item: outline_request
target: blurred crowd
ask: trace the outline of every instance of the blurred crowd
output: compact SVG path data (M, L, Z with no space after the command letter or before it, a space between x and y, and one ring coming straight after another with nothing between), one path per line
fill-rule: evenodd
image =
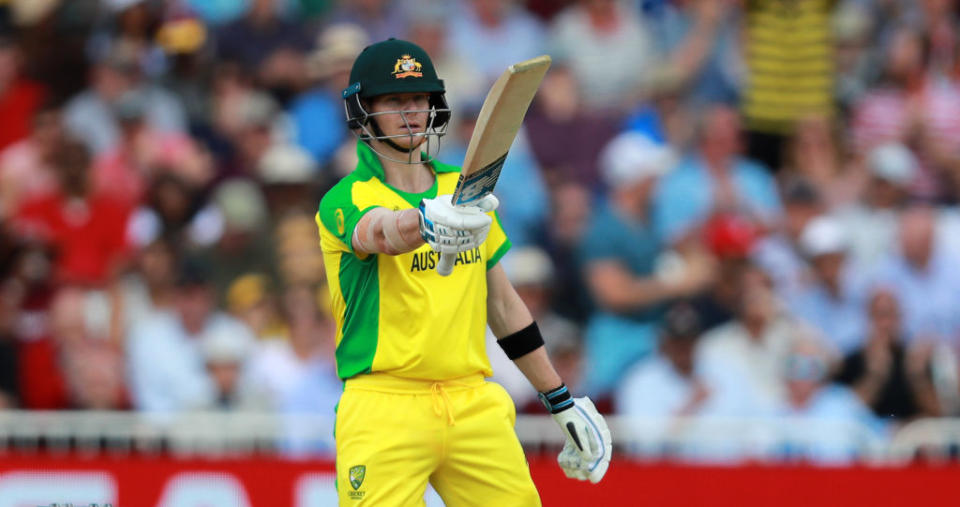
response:
M445 82L453 116L436 158L460 165L487 88L507 65L546 52L554 59L497 186L501 219L514 247L501 262L539 323L556 366L575 392L589 394L608 412L663 421L717 417L795 418L856 424L885 436L912 419L956 415L960 409L957 354L960 341L960 3L951 0L1 0L0 16L0 407L34 409L129 409L157 414L202 409L331 414L342 387L332 363L335 337L314 217L320 195L355 165L355 139L345 126L340 90L347 86L352 60L367 44L390 37L409 39L427 49ZM530 387L489 338L496 379L507 387L523 412L542 412Z

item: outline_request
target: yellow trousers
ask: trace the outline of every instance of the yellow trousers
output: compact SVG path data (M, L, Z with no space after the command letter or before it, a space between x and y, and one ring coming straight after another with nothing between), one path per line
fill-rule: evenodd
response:
M540 506L540 501L514 428L516 415L513 401L500 385L487 382L479 375L446 381L436 382L401 378L381 373L361 375L347 380L338 408L335 428L337 484L340 506L422 506L428 480L449 507L472 506L523 507Z

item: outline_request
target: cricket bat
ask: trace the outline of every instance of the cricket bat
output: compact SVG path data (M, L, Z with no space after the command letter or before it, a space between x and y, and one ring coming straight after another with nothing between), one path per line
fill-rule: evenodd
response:
M468 146L457 186L452 198L452 205L457 206L471 205L493 191L510 148L522 123L527 110L551 62L551 58L546 54L510 66L494 83L484 101ZM457 254L441 254L437 269L439 275L446 276L452 273Z

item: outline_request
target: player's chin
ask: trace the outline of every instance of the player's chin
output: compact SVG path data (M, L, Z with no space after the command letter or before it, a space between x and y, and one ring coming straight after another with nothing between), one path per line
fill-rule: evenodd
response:
M404 149L411 149L419 147L425 143L426 137L420 133L414 133L414 135L402 135L393 139L393 142Z

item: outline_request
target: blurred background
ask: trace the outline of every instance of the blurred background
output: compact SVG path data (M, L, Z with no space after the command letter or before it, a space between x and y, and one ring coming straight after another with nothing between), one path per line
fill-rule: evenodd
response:
M332 505L333 414L342 386L333 366L334 332L314 216L321 195L355 166L355 137L346 130L341 96L353 59L366 45L393 36L424 46L445 82L454 118L436 158L460 165L487 88L508 64L545 53L554 59L497 186L502 221L514 247L501 263L541 326L554 362L574 392L588 394L611 419L618 453L606 482L593 489L562 480L552 458L561 441L525 380L488 337L496 377L517 401L519 433L547 506L618 498L640 481L662 505L787 505L801 497L807 505L890 505L905 488L913 502L944 490L929 487L956 465L960 436L960 189L960 4L948 0L0 0L0 504L114 501L126 505L193 505L190 494L207 490L208 505ZM847 477L857 496L810 500L817 487ZM695 496L702 469L729 474L709 498ZM173 476L212 455L222 457L216 475ZM33 473L55 468L61 481Z

